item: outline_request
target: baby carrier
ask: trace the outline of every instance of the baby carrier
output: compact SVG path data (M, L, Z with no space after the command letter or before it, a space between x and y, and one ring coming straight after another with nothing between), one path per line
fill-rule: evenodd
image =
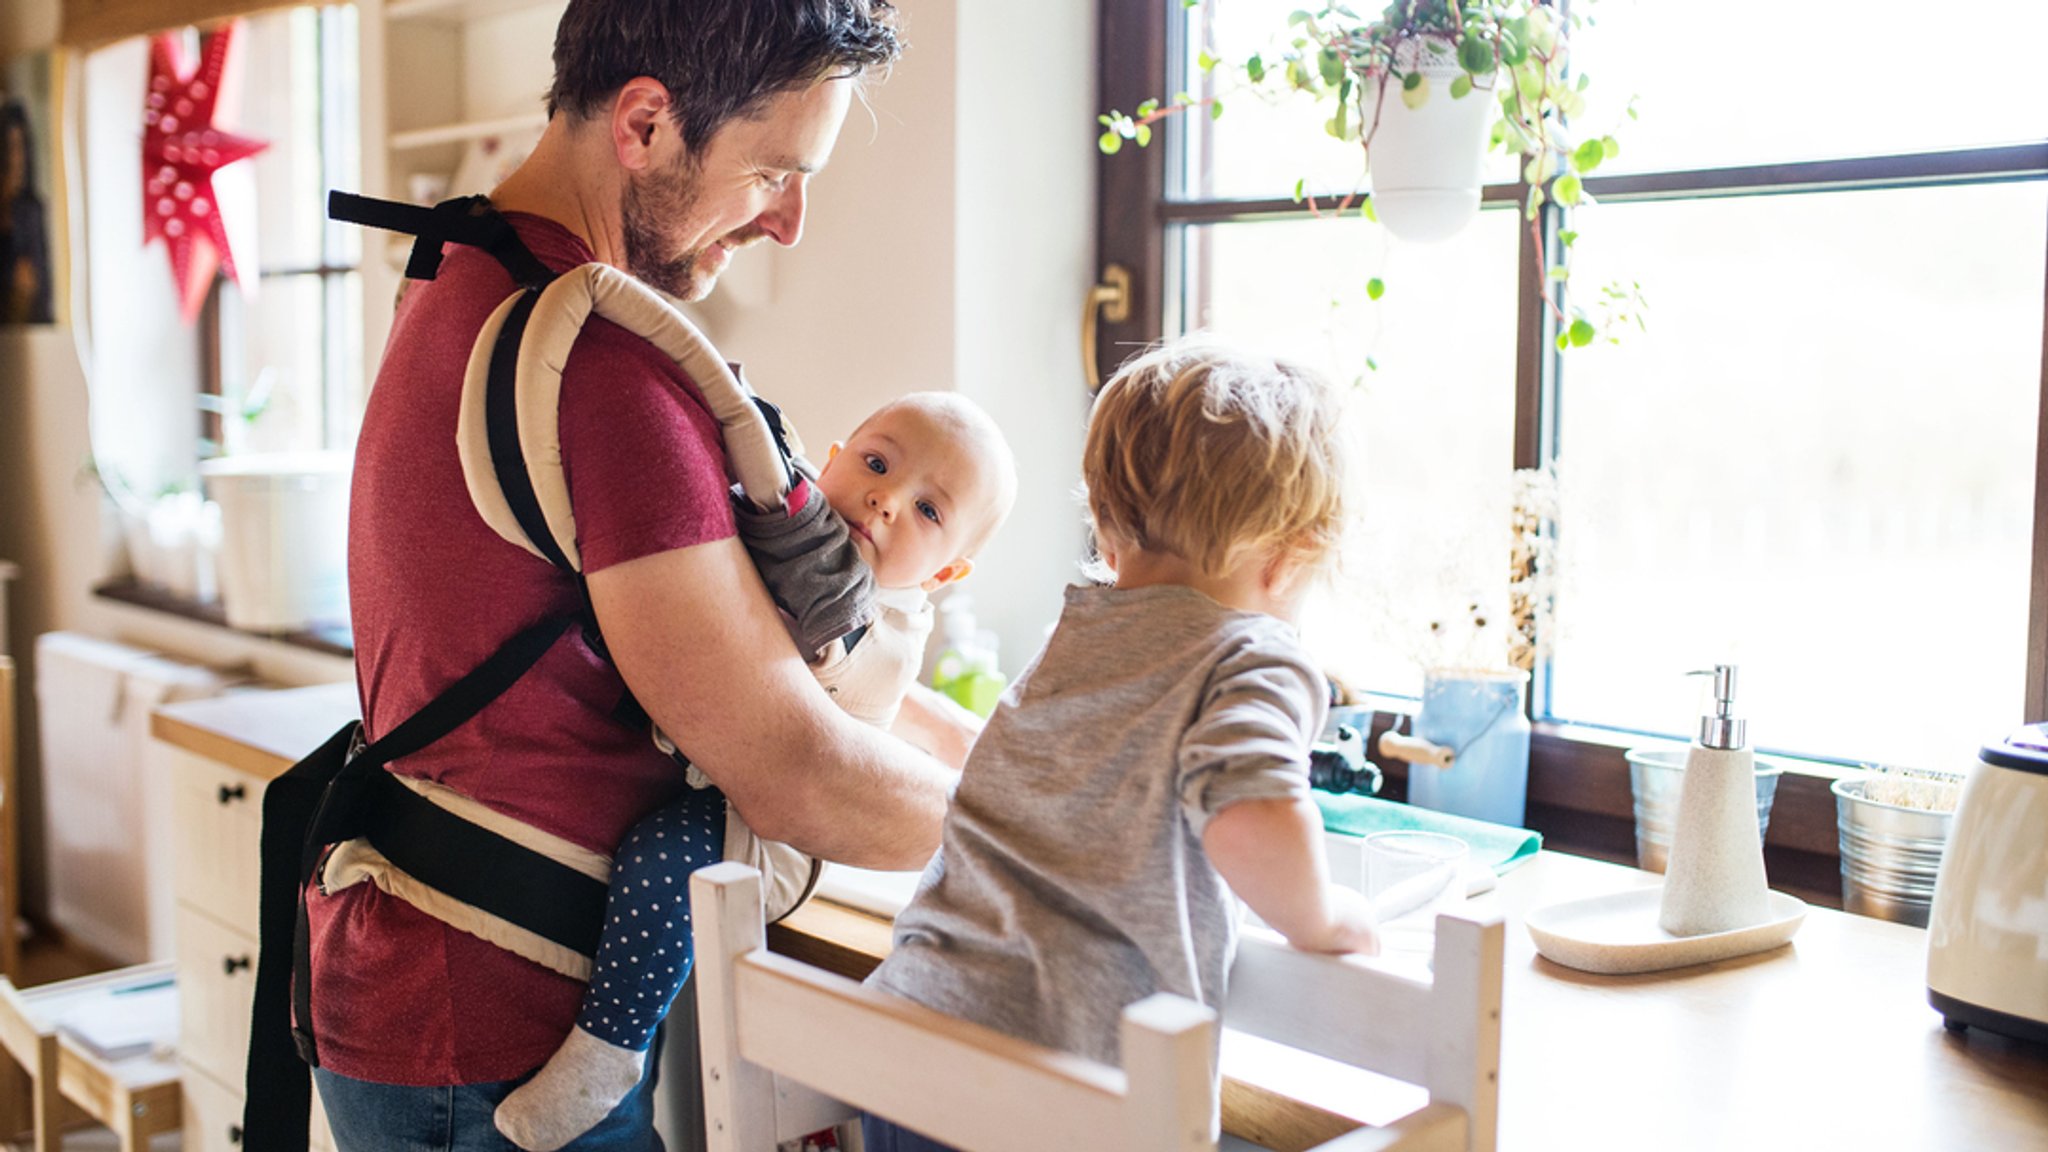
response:
M583 611L531 625L415 715L370 745L352 723L267 788L262 832L261 935L244 1126L246 1146L259 1151L305 1148L310 1097L307 1068L320 1063L312 1030L309 928L303 892L309 882L329 893L366 881L441 921L571 977L587 980L600 934L611 864L608 857L501 814L447 787L382 770L454 730L517 681L573 625L596 653L607 655L583 579L559 445L557 413L563 366L586 320L596 314L653 343L689 376L722 426L727 455L747 499L775 510L740 507L741 519L818 522L806 535L774 525L765 548L748 545L764 567L825 564L854 578L802 605L783 605L799 623L797 641L814 649L862 626L872 582L819 495L774 406L759 398L668 298L616 268L593 262L556 275L527 250L512 228L481 196L426 208L333 193L331 216L417 236L406 273L412 279L433 279L448 241L478 247L500 261L518 286L480 330L465 373L456 440L466 486L479 515L498 535L575 577ZM724 853L762 871L767 917L779 920L807 899L821 865L792 848L757 838L729 808ZM671 751L628 695L619 712L620 721L645 727ZM690 767L693 788L711 783Z

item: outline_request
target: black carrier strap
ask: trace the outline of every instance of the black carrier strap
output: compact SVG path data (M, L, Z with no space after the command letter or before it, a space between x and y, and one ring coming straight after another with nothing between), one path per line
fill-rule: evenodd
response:
M573 623L572 617L551 617L521 631L475 668L374 744L362 744L360 723L347 726L264 788L258 928L262 942L256 963L256 1000L250 1023L248 1098L242 1124L244 1147L255 1152L304 1149L312 1097L306 1066L320 1066L311 1029L311 935L305 912L305 892L328 846L384 826L376 811L386 786L417 797L382 768L453 732L526 674ZM561 889L558 877L537 879L543 889L497 887L472 903L519 923L534 905L582 901L593 938L604 913L604 886L575 870L554 866L580 883ZM472 864L471 886L503 861L497 852ZM391 844L400 856L423 846Z
M516 231L484 196L448 200L429 208L331 190L328 215L335 219L417 236L405 275L415 279L432 279L437 275L445 243L454 242L478 248L495 257L524 292L506 319L493 346L486 391L486 433L496 479L523 534L550 564L573 577L584 606L583 639L603 659L609 658L582 573L571 565L547 524L531 482L518 435L516 379L517 355L539 292L558 277L521 242ZM617 711L622 723L644 727L647 715L627 693ZM771 409L771 425L781 439L779 413Z
M409 788L390 772L370 773L369 806L363 834L395 867L449 897L491 912L569 950L589 957L598 949L608 885L453 814Z
M445 243L454 242L482 249L498 260L522 287L536 291L555 279L555 274L527 249L510 224L492 207L487 197L475 196L445 201L431 208L337 191L330 191L328 212L331 219L412 235L417 238L405 272L410 279L431 280L437 275Z
M500 487L524 535L555 568L575 574L581 586L581 573L575 572L548 525L531 482L519 440L516 374L518 350L539 294L530 291L522 294L506 317L492 351L485 400L485 426L493 464Z

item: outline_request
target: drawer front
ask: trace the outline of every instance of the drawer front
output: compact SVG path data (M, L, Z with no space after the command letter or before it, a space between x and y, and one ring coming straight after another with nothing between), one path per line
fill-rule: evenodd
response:
M181 1084L183 1100L183 1149L187 1152L242 1152L242 1127L245 1098L238 1082L232 1088L188 1063ZM309 1147L320 1152L334 1152L335 1146L319 1095L316 1090L312 1097L312 1117L309 1132Z
M230 1089L199 1069L189 1067L181 1085L183 1110L183 1152L242 1152L243 1097L240 1092Z
M254 938L232 930L187 906L179 907L177 925L181 1050L184 1059L226 1084L240 1083L245 1074L251 1023L257 948Z
M255 936L258 922L260 819L264 782L205 759L182 753L175 756L173 799L176 889L179 901L196 906L220 922Z

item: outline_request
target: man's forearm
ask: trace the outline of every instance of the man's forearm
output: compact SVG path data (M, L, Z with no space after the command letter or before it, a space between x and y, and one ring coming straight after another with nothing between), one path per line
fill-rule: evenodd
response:
M729 539L665 552L604 569L588 577L592 601L617 667L634 695L685 755L719 787L757 834L834 860L879 867L918 867L938 848L940 824L955 776L934 759L839 712L803 663L743 548Z
M782 841L824 859L866 868L906 871L921 868L939 848L941 823L959 774L894 737L849 719L837 735L829 734L794 751L787 761L738 772L726 795L757 834Z

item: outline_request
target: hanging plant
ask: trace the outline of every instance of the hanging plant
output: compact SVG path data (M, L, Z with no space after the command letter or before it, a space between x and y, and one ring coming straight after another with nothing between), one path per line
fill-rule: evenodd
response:
M1523 210L1531 243L1543 254L1542 211L1551 202L1575 209L1592 203L1582 179L1621 151L1614 134L1579 132L1573 121L1584 114L1588 75L1570 69L1570 38L1588 22L1582 12L1593 0L1577 0L1568 14L1545 0L1397 0L1371 20L1340 3L1295 11L1286 19L1283 48L1229 64L1205 49L1197 61L1204 74L1230 73L1237 89L1271 96L1302 92L1310 97L1328 135L1363 147L1374 188L1357 201L1357 211L1403 238L1433 241L1456 231L1478 208L1478 158L1500 147L1522 156ZM1559 349L1586 345L1626 323L1643 324L1640 284L1603 286L1595 312L1566 304L1575 231L1558 232L1562 258L1548 269L1543 293L1557 321ZM1219 118L1225 106L1218 96L1198 98L1184 92L1167 102L1148 100L1130 115L1114 110L1099 116L1101 152L1114 155L1128 141L1146 147L1158 120L1200 108ZM1457 189L1430 175L1397 187L1389 175L1415 155L1442 148L1454 149L1450 160L1470 170L1469 183ZM1409 113L1436 117L1411 134L1390 126ZM1465 155L1453 118L1476 125ZM1307 198L1306 181L1295 181L1295 200ZM1375 278L1370 296L1377 301L1385 287ZM1352 206L1347 196L1337 215Z

